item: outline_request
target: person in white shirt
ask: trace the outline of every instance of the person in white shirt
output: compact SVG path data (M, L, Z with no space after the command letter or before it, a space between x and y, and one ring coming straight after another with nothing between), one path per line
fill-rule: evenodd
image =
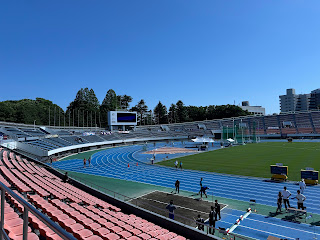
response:
M284 187L284 191L283 189L281 193L283 197L283 202L285 206L286 211L288 207L291 207L289 201L289 197L291 196L291 192L286 189L288 188Z
M307 199L306 198L302 193L301 195L300 190L297 190L297 194L295 198L297 199L297 207L298 209L302 208L300 209L304 210L303 202Z
M174 164L175 164L175 167L177 170L178 166L178 161L176 160Z
M299 183L300 191L303 195L305 188L306 190L306 185L304 179L302 179Z

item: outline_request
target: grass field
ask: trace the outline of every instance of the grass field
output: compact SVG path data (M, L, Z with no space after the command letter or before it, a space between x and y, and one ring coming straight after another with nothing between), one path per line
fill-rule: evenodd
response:
M300 170L306 167L312 167L316 170L320 170L320 143L301 143L295 142L291 143L283 142L269 142L267 143L262 143L250 144L242 146L238 146L187 156L179 158L178 160L183 162L183 168L204 171L250 176L267 178L271 178L270 169L270 165L278 163L282 163L288 166L288 180L300 180ZM165 161L158 163L161 165L174 167L175 158L171 160Z

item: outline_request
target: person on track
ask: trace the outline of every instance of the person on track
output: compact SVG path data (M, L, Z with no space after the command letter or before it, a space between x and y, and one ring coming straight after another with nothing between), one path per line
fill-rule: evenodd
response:
M89 156L88 161L89 166L91 166L91 156L90 158Z
M170 210L169 211L169 218L174 220L174 210L178 209L177 208L173 203L173 200L170 200L170 202L166 207L166 209Z
M303 195L304 191L306 188L305 180L303 179L299 182L300 191Z
M182 165L183 165L182 161L180 161L179 167L182 171Z
M281 193L282 193L284 205L285 205L285 208L287 211L288 207L291 207L289 201L289 197L291 196L291 192L287 190L287 189L285 186L284 188Z
M175 193L178 193L179 195L179 190L180 184L179 180L176 180L175 185Z
M300 209L304 210L305 208L303 204L303 203L306 199L306 197L302 194L301 194L300 190L297 190L297 194L295 198L297 199L297 208Z
M277 208L276 213L278 213L278 211L281 212L283 197L281 191L279 191L277 201Z
M218 218L217 218L219 214L219 220L221 220L221 215L220 210L221 212L221 207L219 203L218 204L218 200L215 200L215 215L216 213L215 217L217 221Z
M215 223L216 217L215 219L216 214L214 210L215 209L214 206L211 206L211 211L209 213L209 227L210 225L209 232L210 234L214 234L215 232Z
M200 217L202 216L199 214L197 219L196 222L198 229L204 231L204 219Z
M86 166L86 158L84 158L83 163L85 169Z
M175 164L175 167L177 171L178 165L178 161L176 160L174 164Z
M202 200L202 195L203 193L206 197L207 198L206 190L210 188L206 186L203 186L201 189L200 194L201 192L201 199L199 200Z
M199 186L200 184L200 189L198 193L198 196L201 192L202 186L203 178L200 179L200 183Z

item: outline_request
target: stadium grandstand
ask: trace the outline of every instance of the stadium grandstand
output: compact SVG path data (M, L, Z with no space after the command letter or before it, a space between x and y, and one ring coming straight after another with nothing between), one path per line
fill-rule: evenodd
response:
M63 182L63 174L47 164L53 158L61 158L75 153L108 147L127 145L132 145L138 143L188 140L198 137L205 137L217 139L223 143L229 138L238 138L239 142L253 142L263 138L267 139L294 138L320 138L320 111L300 112L266 116L250 116L194 122L157 125L136 126L132 131L109 131L105 129L93 128L38 126L4 122L0 122L0 133L2 137L0 153L0 175L2 199L1 205L2 229L1 236L16 239L126 239L134 240L141 239L221 239L194 228L172 220L129 203L112 197L73 179L68 182ZM232 235L232 239L247 239L239 236Z

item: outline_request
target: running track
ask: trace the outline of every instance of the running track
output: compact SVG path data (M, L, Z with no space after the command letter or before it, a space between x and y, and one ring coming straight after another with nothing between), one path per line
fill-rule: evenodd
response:
M114 148L95 153L92 157L92 166L83 168L83 159L77 159L58 162L54 163L54 167L68 171L74 171L82 173L109 177L157 185L172 188L177 178L181 181L180 189L193 192L199 192L199 181L202 176L204 179L203 184L210 187L208 195L214 194L216 196L249 202L250 199L255 199L257 203L272 206L276 206L276 195L286 185L294 197L298 186L291 183L277 183L265 182L257 178L251 178L188 170L181 171L177 169L145 164L149 162L150 155L142 154L142 146L135 145L126 147ZM281 220L276 218L268 218L265 216L257 214L251 214L248 218L244 220L234 232L246 236L258 239L266 239L270 235L276 236L280 238L294 239L298 238L303 239L314 239L314 237L320 238L320 227L315 227L305 224L298 224ZM304 194L307 198L306 205L309 212L320 214L319 203L320 191L320 187L308 187ZM228 208L222 213L222 220L217 222L216 227L230 227L240 215L244 214L244 212ZM291 205L296 206L296 201L291 199ZM157 158L163 158L167 155L157 155ZM157 148L165 144L157 144ZM149 145L148 151L154 146Z

